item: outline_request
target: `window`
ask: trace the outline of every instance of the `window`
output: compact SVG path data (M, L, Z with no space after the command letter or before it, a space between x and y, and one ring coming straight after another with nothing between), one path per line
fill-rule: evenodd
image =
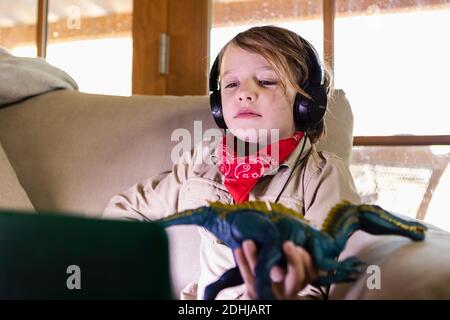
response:
M0 0L0 47L5 48L13 54L18 56L35 57L36 55L36 40L37 6L37 1L18 0L14 1Z
M377 204L388 210L424 220L442 228L450 231L450 220L446 213L446 204L447 194L450 189L450 155L448 146L359 146L353 148L351 171L355 180L356 187L364 203Z
M47 18L48 26L46 53L45 57L48 62L68 73L78 84L81 92L120 95L131 95L132 81L132 0L49 0L49 5ZM18 0L14 1L0 0L0 45L18 56L36 57L37 52L36 48L37 0Z
M447 75L450 71L450 37L443 36L443 30L450 29L450 1L394 1L374 0L370 1L336 0L335 38L334 46L335 76L335 86L344 89L351 104L354 115L354 136L390 136L392 141L397 136L417 136L419 141L421 135L450 135L447 113L450 103L446 97L445 89ZM419 218L450 231L450 218L446 215L445 194L450 182L450 145L435 146L431 141L429 146L383 146L381 142L376 146L359 145L353 149L353 158L351 168L357 188L364 202L376 203L389 210Z
M382 0L368 1L336 0L335 38L335 86L344 89L351 103L355 118L354 135L446 135L450 134L450 128L447 114L450 107L450 101L447 96L448 76L450 72L450 39L444 30L450 30L450 1L386 1Z
M48 18L49 25L47 53L47 61L65 71L74 78L83 92L119 95L131 95L132 59L132 36L131 32L132 0L93 0L89 1L75 0L66 1L50 0Z

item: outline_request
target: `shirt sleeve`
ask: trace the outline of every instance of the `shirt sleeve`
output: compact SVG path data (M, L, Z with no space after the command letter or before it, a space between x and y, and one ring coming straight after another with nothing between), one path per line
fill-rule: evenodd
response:
M360 204L360 198L356 190L355 184L349 168L342 160L333 154L324 152L316 153L312 154L308 162L309 170L310 174L305 177L305 190L304 201L305 217L318 228L320 229L329 212L335 205L345 200L356 204Z

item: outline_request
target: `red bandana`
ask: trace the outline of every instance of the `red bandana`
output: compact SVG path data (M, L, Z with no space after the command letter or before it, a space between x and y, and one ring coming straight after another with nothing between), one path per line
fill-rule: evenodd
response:
M263 175L279 165L294 151L303 136L303 132L298 131L294 136L280 140L259 150L253 155L242 157L237 156L236 147L233 152L226 143L226 135L222 140L221 145L218 150L219 156L218 169L225 176L224 184L237 203L242 203L249 200L249 193ZM272 155L272 149L274 154Z

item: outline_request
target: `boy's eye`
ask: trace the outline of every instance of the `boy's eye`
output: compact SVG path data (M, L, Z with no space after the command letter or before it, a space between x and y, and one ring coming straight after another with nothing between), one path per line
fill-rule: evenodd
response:
M232 88L236 86L238 84L235 82L233 82L231 83L227 84L226 83L225 88Z
M275 85L276 83L275 81L265 80L261 80L259 81L262 85L266 86Z
M276 81L268 80L260 80L259 83L264 86L272 86L277 84L277 82ZM230 82L232 83L225 84L225 87L223 87L227 89L229 88L233 88L237 86L239 84L236 82Z

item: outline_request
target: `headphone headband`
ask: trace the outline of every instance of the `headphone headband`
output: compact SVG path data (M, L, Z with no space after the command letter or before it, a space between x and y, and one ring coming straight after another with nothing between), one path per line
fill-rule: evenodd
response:
M310 95L316 103L322 106L327 104L327 94L325 86L325 73L321 61L317 52L310 42L298 35L300 41L304 43L308 58L309 76L305 85L303 89Z

